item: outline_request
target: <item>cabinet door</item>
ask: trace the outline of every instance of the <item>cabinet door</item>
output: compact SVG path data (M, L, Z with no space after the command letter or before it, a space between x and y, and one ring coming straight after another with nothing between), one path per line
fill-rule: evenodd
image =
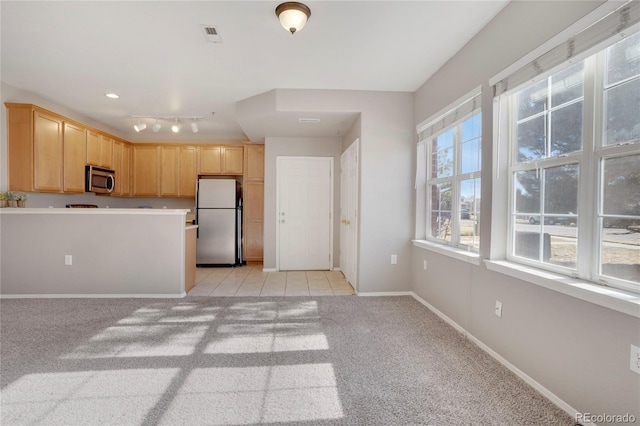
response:
M195 191L197 176L197 151L195 147L180 147L180 197L195 197Z
M34 189L39 191L56 192L62 192L63 188L63 125L62 121L52 116L36 111L34 114Z
M91 130L87 130L86 135L86 164L88 164L96 166L100 166L101 145L100 140L100 136L98 133Z
M133 147L132 167L133 171L133 196L151 196L155 197L159 195L160 159L160 146L143 146L137 145Z
M245 182L250 181L264 181L264 145L246 145L244 148L244 164L243 179Z
M199 174L221 174L222 172L221 162L222 156L222 146L204 146L200 148L200 155Z
M113 147L113 139L100 134L100 157L99 166L106 168L112 168L113 159L113 155L112 151Z
M247 261L261 261L263 258L263 231L264 209L264 184L261 182L245 182L243 186L244 224L244 256Z
M116 182L120 181L122 191L122 195L127 196L131 195L131 154L132 150L130 144L122 144L122 162L121 173L116 176Z
M84 128L68 123L64 123L63 146L64 193L85 193L85 184L86 132Z
M119 142L114 142L112 153L112 167L115 172L115 186L112 195L116 195L119 196L123 194L122 187L122 182L120 178L122 171L123 144Z
M161 165L160 169L161 173L160 182L160 195L163 196L178 197L180 185L179 181L180 161L180 147L169 147L161 146Z
M229 175L242 175L243 171L243 146L235 147L227 147L223 147L223 160L222 173Z

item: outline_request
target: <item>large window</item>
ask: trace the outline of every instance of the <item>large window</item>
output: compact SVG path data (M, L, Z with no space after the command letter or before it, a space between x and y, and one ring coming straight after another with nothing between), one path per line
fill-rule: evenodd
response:
M578 63L570 64L535 82L522 86L509 96L510 150L510 231L508 257L512 260L621 288L640 290L640 32Z
M426 227L428 239L456 246L461 246L474 250L479 249L480 190L481 152L481 114L475 110L462 119L458 120L425 140L427 145L427 222Z

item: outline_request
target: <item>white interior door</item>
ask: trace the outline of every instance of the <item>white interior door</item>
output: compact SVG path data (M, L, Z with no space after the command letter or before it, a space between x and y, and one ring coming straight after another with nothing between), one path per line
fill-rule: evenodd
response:
M357 243L358 217L358 154L359 140L355 140L341 156L341 215L340 238L340 265L345 277L357 292L357 254L358 250Z
M332 265L332 186L333 157L278 157L277 166L278 192L278 270L329 270Z

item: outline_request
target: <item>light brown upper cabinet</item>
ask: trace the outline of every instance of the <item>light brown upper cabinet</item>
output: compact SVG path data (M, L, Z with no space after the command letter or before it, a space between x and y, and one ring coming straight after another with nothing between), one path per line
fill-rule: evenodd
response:
M243 171L243 146L238 146L211 145L213 146L199 146L199 163L198 174L211 175L242 175Z
M160 185L160 196L173 197L178 197L180 194L180 148L176 146L161 146Z
M65 122L63 130L63 151L64 193L85 193L85 170L86 148L86 131L83 127L73 124Z
M111 168L113 165L113 139L109 137L92 130L87 130L86 151L86 163L96 166L106 168Z
M116 140L115 139L113 142L112 166L115 173L115 188L111 195L124 196L130 195L130 176L131 154L131 146L127 143Z
M157 197L160 193L160 146L154 145L137 144L133 146L132 156L133 182L133 196L152 197Z
M9 190L18 191L63 192L63 118L47 111L30 104L20 104L6 103L7 113L8 165Z
M264 181L264 145L246 145L244 148L244 159L245 165L243 179L245 181Z
M196 193L197 167L197 148L192 146L180 147L180 196L185 197L194 198Z

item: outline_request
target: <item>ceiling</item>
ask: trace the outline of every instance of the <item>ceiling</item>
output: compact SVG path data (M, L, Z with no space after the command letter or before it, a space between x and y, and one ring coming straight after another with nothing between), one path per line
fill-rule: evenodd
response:
M278 89L335 89L414 92L505 6L509 0L440 1L307 1L312 13L305 28L293 35L282 29L274 12L279 1L3 1L1 5L1 77L3 82L42 96L120 132L119 136L131 141L229 142L245 140L249 137L239 123L254 120L251 139L257 142L265 136L334 136L352 125L354 114L325 114L320 123L301 127L298 118L315 118L306 112L299 117L293 112L280 113L267 105L265 112L239 120L235 103ZM199 134L192 133L187 119L180 134L171 134L168 121L161 121L163 127L157 134L151 131L152 119L146 119L147 129L137 134L132 127L139 121L131 116L198 117ZM217 27L221 41L217 43L208 40L202 25ZM114 100L104 96L111 91L121 96Z

